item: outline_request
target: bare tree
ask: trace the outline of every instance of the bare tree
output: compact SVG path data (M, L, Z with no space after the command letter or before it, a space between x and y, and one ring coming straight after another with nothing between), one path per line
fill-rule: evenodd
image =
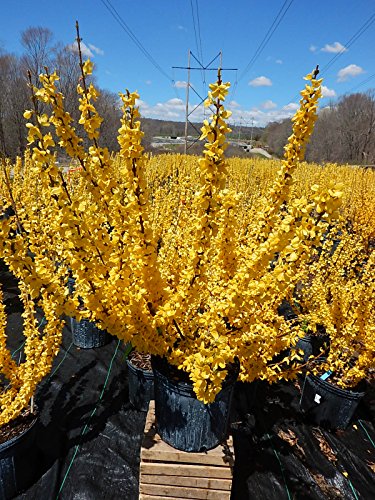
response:
M21 42L25 52L23 58L23 60L26 70L29 70L32 76L32 80L34 85L38 86L39 80L39 75L44 71L44 67L50 65L53 54L53 48L52 44L53 38L53 33L47 28L42 27L31 27L21 33Z
M102 116L103 120L100 130L101 133L100 138L100 146L106 146L111 151L118 151L119 147L117 140L118 131L120 124L120 120L121 116L119 96L115 93L102 89L96 105L98 113Z
M262 135L261 140L266 143L269 147L271 152L276 155L281 157L284 152L284 147L287 142L288 137L292 134L292 124L290 119L285 119L279 122L272 122L267 125Z
M5 156L15 157L18 154L22 154L26 146L26 137L25 120L23 116L23 112L30 104L28 91L20 60L17 56L10 54L2 54L0 57L0 152Z
M59 44L55 47L53 64L60 78L58 83L59 89L64 96L64 104L65 108L76 121L79 117L78 103L77 85L81 76L81 71L79 65L79 61L77 53L73 51L71 47Z
M307 152L307 159L319 162L332 162L358 164L373 164L375 160L375 102L373 92L352 94L344 96L335 104L321 111Z

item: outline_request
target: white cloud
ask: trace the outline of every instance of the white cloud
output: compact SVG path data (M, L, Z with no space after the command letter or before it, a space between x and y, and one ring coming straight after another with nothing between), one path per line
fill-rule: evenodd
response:
M179 25L178 24L177 29L181 31L185 31L185 32L187 31L186 27L182 26L183 25Z
M81 42L80 44L82 56L84 57L93 58L94 56L93 52L90 49L84 42ZM68 46L68 48L74 52L78 52L78 45L76 40L74 43Z
M276 64L281 64L279 65L283 64L283 61L281 59L276 59L275 63L276 61Z
M99 55L104 55L104 51L101 49L97 47L92 44L88 44L89 49L93 52L94 52Z
M260 76L256 78L249 82L249 85L253 87L272 86L272 81L268 78L264 76Z
M186 81L178 81L174 82L174 87L179 88L186 88L188 84L187 83Z
M353 64L351 64L343 68L339 71L337 75L338 77L337 81L340 82L346 81L351 78L359 75L365 72L364 71L360 66Z
M250 127L253 125L262 127L267 125L269 122L273 122L291 118L299 107L298 103L290 103L281 108L277 107L264 107L264 103L250 109L244 107L236 101L232 101L227 104L227 109L232 112L230 119L230 123ZM137 100L137 104L143 117L184 122L185 120L185 103L183 99L174 98L154 104L151 104L141 100ZM189 110L196 108L189 118L196 123L200 123L210 115L210 111L201 106L197 106L198 102L189 102Z
M151 85L152 83L152 81L150 80L146 80L145 83L147 85Z
M321 51L331 53L336 53L345 52L349 49L347 49L339 42L335 42L332 44L326 44L321 50Z
M267 100L261 104L261 107L266 110L268 110L275 109L277 106L278 105L271 100Z
M311 52L315 52L317 51L317 47L314 45L310 45L309 49Z
M322 88L322 96L323 98L332 97L336 97L336 93L333 89L329 89L329 88L323 85L322 84L321 90Z
M236 108L240 107L240 104L237 102L233 100L231 101L230 101L228 105L230 105L228 106L232 108Z
M228 109L232 111L232 115L230 119L232 124L236 123L237 125L241 122L244 126L251 127L253 123L255 127L256 126L262 127L267 125L269 122L273 122L282 120L286 118L291 118L293 115L295 110L285 109L285 107L280 109L265 110L255 107L250 110L243 109L232 109L228 105Z
M140 100L137 101L137 106L138 104L142 116L159 119L169 120L184 121L185 119L185 104L183 100L177 98L173 98L164 102L160 102L154 105L150 105L144 101Z
M286 105L281 109L288 111L296 111L299 107L300 106L296 103L290 103Z

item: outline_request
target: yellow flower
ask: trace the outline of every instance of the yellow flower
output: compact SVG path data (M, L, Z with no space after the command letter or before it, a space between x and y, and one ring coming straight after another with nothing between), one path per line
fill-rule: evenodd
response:
M88 59L84 62L83 67L83 71L85 75L91 75L93 71L93 63L89 60L91 59Z

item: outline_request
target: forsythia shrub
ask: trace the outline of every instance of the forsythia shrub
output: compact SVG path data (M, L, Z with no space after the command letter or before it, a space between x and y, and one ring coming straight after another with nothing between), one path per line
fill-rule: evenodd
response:
M370 374L374 368L375 350L375 272L375 243L374 234L369 238L367 230L358 232L351 227L346 229L347 221L343 222L340 230L333 231L327 237L321 252L311 264L308 278L298 294L299 308L303 311L299 318L307 324L311 332L316 332L317 327L323 327L325 332L329 337L329 351L324 353L324 358L314 370L315 374L330 370L336 384L343 388L353 388Z
M85 81L92 71L91 61L81 62L82 78L78 86L80 117L79 122L91 144L86 148L64 106L63 96L58 90L58 75L47 73L40 76L41 88L33 88L33 101L41 100L50 113L38 114L38 105L25 113L32 152L26 160L28 175L35 181L35 191L30 197L14 202L16 217L23 229L14 240L23 250L17 259L11 251L11 242L5 241L1 255L15 274L26 278L32 297L38 298L47 292L49 300L56 301L58 311L96 321L99 327L134 345L139 350L166 357L170 362L189 373L197 396L206 403L214 400L232 363L239 359L243 381L261 378L271 381L294 376L297 368L288 356L277 356L297 341L297 332L277 313L281 300L290 296L308 261L312 249L319 244L321 236L336 214L342 193L332 185L323 188L315 183L309 195L293 196L293 180L315 122L321 82L312 74L307 76L308 83L301 94L300 108L293 119L293 132L285 149L285 156L267 193L258 200L253 196L250 201L229 182L228 163L225 159L226 135L230 130L226 122L230 115L223 105L230 83L223 83L219 70L217 83L212 84L205 105L213 110L212 116L203 123L201 138L206 140L204 154L197 164L189 166L185 181L183 175L185 156L162 178L157 174L164 157L146 160L141 143L142 134L136 100L139 94L127 92L121 95L123 112L118 139L120 150L118 157L113 157L107 149L97 146L101 119L95 110L96 89ZM52 153L59 145L79 167L68 184ZM75 292L71 297L64 283L71 274L75 280ZM83 300L86 309L78 311L78 296ZM162 197L159 187L168 195Z

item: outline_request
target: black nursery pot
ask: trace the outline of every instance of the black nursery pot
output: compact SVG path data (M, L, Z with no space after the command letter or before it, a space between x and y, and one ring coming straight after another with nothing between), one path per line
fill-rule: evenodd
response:
M315 351L314 348L313 340L314 340L313 336L309 335L305 335L304 337L300 337L296 344L296 348L303 351L303 355L302 362L307 362L309 358L309 357L313 355Z
M99 328L92 322L86 319L82 319L81 321L77 321L75 318L71 318L71 329L73 337L73 342L75 346L86 349L90 348L94 348L101 347L109 343L111 337L106 331Z
M73 342L75 346L86 349L93 348L102 347L110 342L111 336L105 331L98 328L95 323L85 319L78 321L74 318L71 318L71 329L73 337ZM76 280L70 276L67 282L67 286L70 294L74 294ZM83 303L80 298L81 306Z
M310 374L306 376L300 402L300 409L315 423L333 429L345 429L348 425L361 399L365 393L346 390L336 387L327 380L323 380L315 375Z
M151 360L154 373L156 429L162 440L179 450L190 452L199 452L213 449L226 439L233 393L240 366L236 365L230 374L224 382L222 389L218 394L214 402L206 405L197 399L191 382L171 375L171 368L167 361L163 358L152 356ZM184 372L182 378L187 378Z
M153 371L142 369L133 365L129 359L127 359L129 393L129 401L136 410L147 412L148 410L150 400L154 398L154 376Z
M20 434L5 442L0 444L0 499L3 500L14 498L17 493L30 486L34 479L36 468L36 461L32 453L32 449L34 444L38 418L35 418L30 427Z
M329 335L313 335L307 334L299 338L295 346L298 349L303 351L303 356L301 362L304 363L308 362L310 356L317 356L321 355L322 348L326 353L329 349Z

